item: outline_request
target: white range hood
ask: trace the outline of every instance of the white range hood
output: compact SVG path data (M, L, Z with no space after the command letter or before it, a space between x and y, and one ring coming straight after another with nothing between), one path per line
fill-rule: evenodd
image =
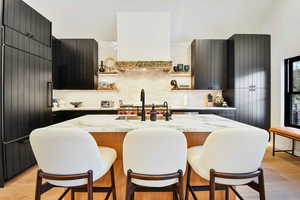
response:
M143 61L147 62L152 61L170 61L170 14L167 12L119 12L117 15L118 58L118 61L128 62L137 61Z

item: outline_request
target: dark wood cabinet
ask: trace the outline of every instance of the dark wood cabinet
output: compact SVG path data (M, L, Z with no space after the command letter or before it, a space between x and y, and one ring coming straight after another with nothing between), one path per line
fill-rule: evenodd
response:
M5 31L5 41L4 41L7 46L10 46L24 51L37 56L48 60L52 60L52 50L50 46L44 45L43 44L16 31L8 27L4 27Z
M236 110L219 110L215 109L217 110L204 110L197 112L200 114L214 114L228 119L235 120L236 116Z
M230 88L245 88L249 89L249 87L264 88L270 87L270 47L270 36L266 35L235 35L229 39L229 44L230 57L229 62L230 72L230 76L233 80L230 83Z
M227 66L228 60L227 62L228 57L227 50L228 49L227 45L228 41L226 40L195 40L192 42L191 49L192 68L193 82L192 87L195 89L201 89L205 90L210 89L216 90L225 89L227 86Z
M52 72L53 88L56 89L60 89L62 76L61 75L60 71L61 67L60 62L61 64L60 60L62 57L60 54L60 41L53 36L52 37Z
M51 32L51 22L50 22L21 0L1 0L2 12L1 45L1 71L0 75L1 81L1 99L4 99L1 103L1 136L0 186L3 186L5 180L12 178L29 167L35 164L34 156L28 139L31 132L34 129L46 126L51 124L52 90L52 65Z
M46 125L49 118L45 117L50 114L51 108L47 106L47 97L51 94L50 88L47 88L47 83L51 81L51 73L52 71L51 62L47 60L30 54L11 47L6 46L4 49L4 83L5 87L4 104L5 106L3 110L5 122L4 127L4 136L3 140L6 142L17 139L21 137L28 136L33 129Z
M97 42L93 39L56 39L54 44L53 53L54 57L53 66L54 72L53 76L55 81L54 83L55 89L98 89L98 46Z
M171 113L174 114L181 114L193 112L193 113L204 114L213 114L226 118L230 119L235 120L236 114L236 109L228 109L224 108L226 109L210 109L206 110L200 109L202 110L192 109L193 110L185 109L171 109Z
M4 25L26 36L27 37L39 42L50 47L51 43L51 22L24 2L21 0L3 0L4 4L3 3L4 8L3 21Z
M4 149L6 161L5 164L5 170L6 168L4 175L6 179L8 179L12 178L22 172L26 169L32 166L33 163L35 163L35 158L32 151L29 141L29 139L25 139L15 142L10 143L4 145Z
M236 118L238 121L266 129L270 127L270 35L242 35L240 34L232 36L229 40L229 62L228 69L229 85L228 89L224 91L224 97L229 103L229 105L237 108L237 114Z

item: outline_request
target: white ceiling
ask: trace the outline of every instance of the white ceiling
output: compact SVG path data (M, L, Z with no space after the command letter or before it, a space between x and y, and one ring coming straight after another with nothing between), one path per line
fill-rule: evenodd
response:
M26 2L53 22L53 34L58 38L75 37L80 38L84 37L95 38L99 41L114 41L117 39L116 26L116 13L119 11L165 11L171 13L171 38L173 42L178 42L189 41L195 38L226 38L235 33L259 33L261 25L272 7L272 0L23 0Z

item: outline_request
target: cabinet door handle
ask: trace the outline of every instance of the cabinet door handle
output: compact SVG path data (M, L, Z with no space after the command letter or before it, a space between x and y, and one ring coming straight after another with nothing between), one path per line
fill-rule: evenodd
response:
M52 103L53 95L53 91L52 93L53 86L52 82L47 82L47 104L48 108L52 108Z
M25 34L25 35L30 38L34 38L34 35L32 33L28 32Z

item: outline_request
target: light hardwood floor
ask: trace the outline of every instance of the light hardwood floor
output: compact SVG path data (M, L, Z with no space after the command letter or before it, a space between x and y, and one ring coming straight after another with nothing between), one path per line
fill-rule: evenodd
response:
M278 153L275 158L271 156L271 149L269 148L267 152L263 163L263 167L265 171L266 191L268 200L300 200L300 158L296 158L292 156L288 155L284 153ZM0 189L0 199L7 200L33 200L34 198L35 180L37 167L33 167L25 172L21 175L14 179L8 182L5 187ZM245 187L238 187L238 189L247 200L257 200L258 198L257 193ZM54 189L43 196L42 200L56 200L63 190L61 189Z

